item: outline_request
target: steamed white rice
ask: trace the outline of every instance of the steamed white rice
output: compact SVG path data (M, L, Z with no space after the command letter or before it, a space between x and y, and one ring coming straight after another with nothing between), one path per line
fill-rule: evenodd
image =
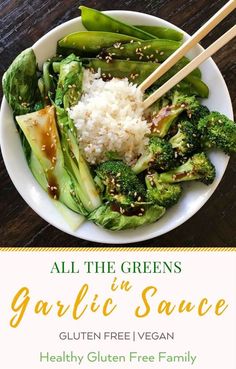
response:
M142 106L143 96L136 86L129 82L127 78L123 79L114 78L109 81L104 82L100 77L100 73L94 73L85 69L84 73L83 90L83 94L78 104L69 110L69 115L73 120L78 131L79 143L82 150L88 162L92 164L97 164L107 159L106 152L116 152L129 164L135 161L139 155L143 153L145 145L149 142L146 136L149 132L148 124L143 117L143 110Z

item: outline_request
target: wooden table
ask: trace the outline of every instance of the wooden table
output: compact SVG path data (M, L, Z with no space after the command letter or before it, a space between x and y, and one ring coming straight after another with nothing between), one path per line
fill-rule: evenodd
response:
M175 24L191 34L195 31L227 1L221 0L210 1L206 0L127 0L108 1L104 0L89 0L85 1L71 0L64 1L60 0L36 0L32 1L22 0L1 0L0 9L0 27L1 31L0 48L0 72L1 76L18 53L33 44L37 39L56 26L79 15L78 5L90 6L100 10L118 9L139 11L158 16ZM203 208L194 216L184 224L171 232L153 240L139 243L137 246L236 246L236 156L233 155L223 179L215 193ZM1 158L0 205L0 241L1 246L98 246L97 244L78 239L63 233L47 223L27 206L15 189L7 173L2 159ZM236 111L236 85L235 81L236 71L236 42L234 41L217 53L214 58L224 77L230 92L234 108ZM235 14L230 16L208 36L202 44L207 46L235 23Z

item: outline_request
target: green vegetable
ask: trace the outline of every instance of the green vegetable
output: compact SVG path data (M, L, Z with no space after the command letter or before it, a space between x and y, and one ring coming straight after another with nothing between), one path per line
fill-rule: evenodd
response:
M61 146L56 124L54 108L48 106L42 110L24 115L18 116L17 115L16 120L23 132L32 150L34 155L39 162L42 168L42 177L41 181L38 175L37 179L44 189L45 187L44 176L47 181L47 191L52 198L60 201L74 211L85 215L87 212L84 207L79 198L75 195L73 182L65 167L64 159Z
M203 147L208 149L211 148L217 148L222 150L229 155L236 152L236 123L224 115L217 112L211 112L210 114L204 117L199 121L198 126L199 131L201 135L201 140Z
M60 69L58 83L56 91L55 105L63 107L62 106L66 109L74 105L76 105L80 98L82 91L82 83L83 77L82 68L82 64L78 58L71 54L67 58L60 62Z
M94 9L83 6L78 7L81 11L82 22L85 28L90 31L103 31L123 34L128 35L142 39L152 39L156 37L152 35L135 27L120 21L116 19Z
M129 81L139 85L141 83L160 65L157 63L153 63L137 61L113 60L107 63L106 61L94 58L81 59L83 64L86 68L90 68L96 71L100 68L104 79L111 79L112 77L123 78L127 77ZM208 96L209 90L205 83L193 74L191 74L183 80L189 85L189 93L198 95L203 98ZM163 76L155 83L155 88L159 87L179 71L179 66L178 64L173 67Z
M182 41L183 37L183 33L180 32L173 29L160 26L153 26L139 25L134 26L158 38L163 39L173 40L178 41Z
M56 207L69 225L71 229L75 231L84 221L85 217L72 211L67 207L63 204L58 201L54 200L53 200ZM31 156L29 164L29 166L35 178L42 188L46 191L48 190L48 184L47 179L44 173L43 168L38 160L32 151L31 152Z
M173 165L174 157L174 152L170 143L158 137L150 137L149 143L144 153L140 157L132 168L135 173L138 174L145 170L149 168L154 168L157 170L168 170Z
M144 201L146 196L144 187L136 175L132 170L130 166L121 161L114 160L105 162L99 165L96 170L97 177L99 177L103 184L105 188L104 198L112 202L117 202L120 204L128 205L132 204L134 208L135 202L140 203Z
M114 45L121 45L128 42L132 40L137 40L139 39L126 35L108 32L91 31L89 32L78 32L70 34L66 36L62 39L58 41L58 48L60 54L71 52L71 49L76 55L83 56L95 56L99 53L105 48L110 47Z
M122 214L117 211L112 210L111 206L107 205L103 205L88 215L88 219L92 221L96 224L104 228L114 231L123 230L132 228L136 228L143 225L152 223L156 222L159 218L163 216L165 212L165 208L157 205L153 205L147 208L147 209L143 215L137 215L127 216Z
M35 103L37 90L37 67L35 54L30 47L22 52L17 56L3 76L2 84L4 94L15 115L19 115L29 113L32 109Z
M205 153L201 152L203 153L198 153L194 155L186 162L180 166L168 172L160 174L159 179L162 182L172 183L185 181L198 180L202 182L207 185L211 184L215 178L215 168L208 158Z
M174 205L178 202L180 198L182 193L182 189L180 185L178 184L174 184L164 183L159 180L159 176L158 174L154 172L155 173L149 174L145 177L145 180L147 188L147 197L149 201L153 202L153 203L163 207L168 208Z
M125 59L129 58L130 60L151 61L158 62L156 63L162 62L165 60L175 51L181 46L181 42L171 40L155 39L153 40L139 41L125 44L121 45L116 45L108 48L104 51L107 55L111 55L113 59Z
M177 126L178 130L176 134L168 141L171 145L176 151L180 156L190 155L197 151L200 147L199 141L199 135L198 131L196 127L191 121L184 120L179 122Z
M127 77L130 81L134 83L139 84L151 74L159 65L159 64L150 63L133 61L119 60L113 60L108 63L103 60L93 58L89 59L81 59L86 68L91 68L96 71L100 68L101 70L102 76L105 80L113 77L122 78Z
M66 111L60 107L56 107L56 111L59 130L60 130L61 140L65 161L66 168L70 174L74 179L74 190L76 195L80 200L87 211L90 212L97 208L97 207L101 205L101 200L99 195L89 167L82 155L80 151L77 139L75 128L73 123L68 116Z
M177 120L181 113L186 112L188 116L191 116L194 110L198 109L200 104L197 99L193 96L188 96L183 94L176 90L170 92L169 96L170 104L162 108L157 114L153 114L150 119L151 124L151 130L152 134L156 135L162 138L167 135L172 124Z
M66 167L70 174L74 179L75 184L74 188L76 195L81 201L85 209L89 212L101 205L101 201L89 167L82 155L79 148L77 135L75 127L72 121L68 116L67 109L78 103L82 92L82 84L83 74L81 62L72 54L60 62L60 70L55 102L56 108L57 120L61 138Z
M44 92L45 98L47 103L48 103L48 99L50 95L55 89L54 80L53 82L53 77L50 73L51 62L49 61L45 61L43 65L43 76Z
M200 119L205 117L206 116L210 113L209 109L205 106L201 105L199 105L199 107L193 111L191 117L189 117L190 121L197 126Z

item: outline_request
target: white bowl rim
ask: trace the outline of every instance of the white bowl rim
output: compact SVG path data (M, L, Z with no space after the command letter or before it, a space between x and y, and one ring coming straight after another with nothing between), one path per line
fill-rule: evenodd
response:
M2 139L3 135L3 124L0 125L0 141L2 154L5 165L12 182L21 196L30 207L44 220L58 229L77 238L93 242L96 242L108 244L125 244L139 242L159 237L177 228L188 220L201 209L203 205L207 202L218 186L223 176L230 158L226 155L224 159L225 165L224 170L220 173L220 177L213 183L207 197L198 204L193 210L188 212L188 216L183 220L181 217L178 222L177 220L172 228L171 225L165 232L155 231L151 233L144 233L141 235L135 236L136 229L127 230L134 233L130 239L126 237L118 237L128 231L113 232L102 229L104 236L99 238L92 236L88 233L85 237L80 235L80 228L75 232L69 229L66 224L60 225L52 220L48 214L40 212L32 202L30 198L23 190L19 189L18 183L15 177L7 158L5 154L4 143ZM112 10L103 12L112 16L116 16L120 19L125 15L132 15L130 16L140 15L145 18L163 23L168 27L175 29L183 33L186 38L190 37L188 34L178 27L171 23L161 18L139 12L124 10ZM230 103L228 107L229 111L228 116L233 120L233 110L228 89L226 84L218 68L211 57L210 59L212 68L221 80L221 81L225 96L229 99ZM77 22L81 20L80 16L63 23L54 28L44 35L37 41L36 41L32 47L34 49L38 47L43 41L63 27ZM6 99L3 96L0 115L0 121L2 121L8 106ZM198 50L203 50L202 46L198 45ZM112 237L107 237L107 235L112 235Z

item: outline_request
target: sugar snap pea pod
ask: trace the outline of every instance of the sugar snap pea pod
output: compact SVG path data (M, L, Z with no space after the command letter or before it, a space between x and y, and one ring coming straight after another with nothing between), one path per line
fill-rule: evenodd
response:
M112 47L108 48L102 53L102 57L109 57L117 59L123 59L145 61L149 61L162 62L166 60L169 56L181 46L181 42L174 41L172 40L157 39L153 40L141 41L129 43L123 45L119 44ZM185 57L181 59L181 65L184 66L190 61ZM201 78L201 73L198 67L194 72L197 77Z
M91 32L76 32L68 35L61 39L58 43L59 53L62 54L66 53L69 50L70 53L72 49L76 55L82 56L97 55L102 49L116 45L121 45L124 43L130 42L132 40L140 40L136 38L126 35L109 32L89 31Z
M94 9L83 6L78 7L81 11L82 22L85 28L90 31L104 31L124 34L128 35L142 39L154 39L155 36L135 27L120 21L116 19Z
M105 80L110 79L113 77L122 78L128 77L129 81L134 83L138 85L146 79L159 65L158 63L154 63L137 61L117 60L113 60L108 63L106 61L94 58L82 59L82 63L86 68L90 68L96 71L100 68L101 70L102 76ZM189 91L203 98L207 97L209 93L209 89L203 81L194 75L190 74L183 81L190 85ZM164 83L179 71L179 66L175 65L163 76L155 83L156 87L158 87Z
M103 80L108 80L114 77L119 78L123 78L127 77L130 81L134 83L139 84L153 72L159 64L150 63L135 61L117 60L113 60L108 63L106 61L94 58L82 59L82 62L86 68L90 68L96 71L100 68L102 73Z
M119 59L126 59L128 58L132 60L149 61L162 62L166 60L169 56L181 46L181 42L171 40L157 39L152 40L148 40L140 41L129 43L123 45L119 44L106 49L106 53L114 58Z
M182 41L183 39L183 33L180 32L170 28L159 26L152 26L140 25L136 25L135 27L140 29L151 34L156 37L162 39L166 39L178 41Z

